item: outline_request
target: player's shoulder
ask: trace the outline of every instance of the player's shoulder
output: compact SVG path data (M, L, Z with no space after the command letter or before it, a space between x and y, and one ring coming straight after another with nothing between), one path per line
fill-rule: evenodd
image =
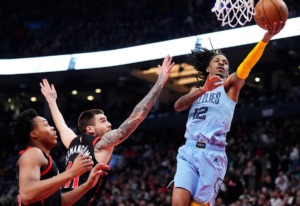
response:
M30 147L26 148L26 149L22 151L22 155L43 155L43 153L41 149L37 147Z
M27 149L21 154L19 161L23 161L38 162L47 162L47 160L43 152L40 148L35 147L31 147Z

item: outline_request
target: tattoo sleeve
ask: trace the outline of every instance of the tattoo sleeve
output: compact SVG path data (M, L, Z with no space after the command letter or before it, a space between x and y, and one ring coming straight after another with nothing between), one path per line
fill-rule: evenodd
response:
M96 143L95 148L95 149L99 150L105 148L114 146L120 143L129 137L132 133L146 117L153 106L157 100L161 92L165 82L164 81L163 73L161 73L158 78L157 82L155 84L149 92L136 106L133 110L130 116L122 123L118 129L114 130L111 131L107 133Z

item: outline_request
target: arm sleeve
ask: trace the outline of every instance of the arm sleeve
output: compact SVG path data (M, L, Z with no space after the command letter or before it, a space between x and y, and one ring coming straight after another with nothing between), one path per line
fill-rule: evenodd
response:
M267 44L268 43L262 42L264 41L259 41L257 44L247 56L244 60L239 66L236 73L237 73L237 76L241 79L246 79L248 76L250 72L253 67L258 61L262 55Z

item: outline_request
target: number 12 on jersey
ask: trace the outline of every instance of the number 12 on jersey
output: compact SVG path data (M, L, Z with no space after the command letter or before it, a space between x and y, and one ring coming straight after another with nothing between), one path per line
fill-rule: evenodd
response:
M204 120L206 119L206 115L204 114L208 111L208 107L202 107L198 108L195 108L194 115L193 114L193 119L200 119Z

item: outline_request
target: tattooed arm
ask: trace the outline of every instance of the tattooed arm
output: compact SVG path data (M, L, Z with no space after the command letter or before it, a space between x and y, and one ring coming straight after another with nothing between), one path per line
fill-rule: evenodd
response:
M131 114L121 125L118 129L109 132L103 135L101 139L97 142L95 146L95 150L100 150L104 148L112 147L120 143L129 137L132 133L146 117L156 101L161 92L164 85L168 79L172 66L173 68L174 62L172 64L172 58L168 54L164 59L162 66L158 65L160 72L158 79L155 84L150 91L136 106Z

